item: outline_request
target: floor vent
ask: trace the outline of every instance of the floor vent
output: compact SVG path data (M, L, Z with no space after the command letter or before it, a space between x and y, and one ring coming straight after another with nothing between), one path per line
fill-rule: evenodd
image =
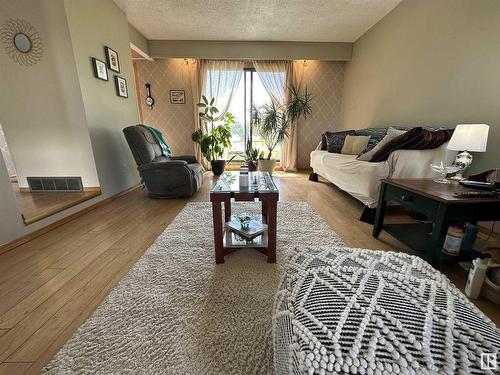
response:
M28 184L31 191L52 191L56 192L65 191L83 191L83 187L81 177L27 177Z

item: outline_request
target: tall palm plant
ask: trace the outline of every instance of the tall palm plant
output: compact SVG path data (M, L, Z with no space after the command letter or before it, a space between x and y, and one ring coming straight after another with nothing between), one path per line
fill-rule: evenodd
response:
M258 108L254 107L251 112L251 123L259 132L265 143L267 150L266 160L270 160L274 149L288 137L292 125L297 123L301 117L305 119L312 113L311 101L312 97L310 91L305 87L304 93L301 92L300 87L293 85L289 88L290 99L282 105L278 105L272 102L264 105Z

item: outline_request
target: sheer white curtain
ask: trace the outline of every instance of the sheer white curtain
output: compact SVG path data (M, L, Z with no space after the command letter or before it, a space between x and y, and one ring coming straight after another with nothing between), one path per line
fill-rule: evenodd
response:
M258 60L254 60L253 64L258 75L263 85L273 101L277 105L284 105L288 99L289 89L294 83L293 61L273 60L268 61ZM292 124L290 128L288 137L283 142L281 146L281 165L284 171L297 171L297 135L296 124Z
M243 72L244 62L240 61L210 60L189 60L188 62L193 102L194 128L196 130L200 129L202 125L199 118L199 109L197 105L201 100L202 95L206 96L209 101L213 97L217 98L214 105L220 110L217 119L221 119L227 111L231 102L234 92L238 86ZM210 169L210 164L203 157L199 145L195 143L195 154L199 162L203 165L206 170Z
M209 101L213 96L215 99L215 105L219 111L218 116L216 120L223 118L229 107L234 93L238 86L243 73L244 63L243 61L230 60L201 60L200 65L201 69L200 73L203 79L201 92Z
M201 73L201 65L200 60L190 59L186 60L188 68L189 76L190 80L193 109L194 131L201 129L202 125L198 114L199 110L197 103L199 103L201 96L202 88L204 79ZM196 143L194 143L194 149L196 158L205 169L208 170L210 169L210 165L202 155L200 146Z

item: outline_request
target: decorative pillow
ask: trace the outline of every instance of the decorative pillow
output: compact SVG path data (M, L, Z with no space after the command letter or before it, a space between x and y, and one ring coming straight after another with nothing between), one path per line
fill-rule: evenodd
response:
M427 149L433 149L437 147L450 140L454 130L446 128L442 128L438 130L430 131L424 128L424 136L421 142L416 145L414 149L422 150Z
M371 128L361 129L355 130L355 134L359 136L370 136L370 139L368 143L367 147L363 152L370 150L374 147L384 138L386 134L388 129L384 127L385 128Z
M387 133L398 135L401 135L407 132L408 130L409 129L400 128L390 127L387 129Z
M427 131L420 127L416 127L394 138L388 142L377 151L370 160L370 162L379 162L387 160L388 156L394 151L400 149L414 149L414 147L422 142L425 137Z
M341 154L357 155L364 150L367 146L371 136L357 136L347 135L345 139L344 144L341 150Z
M366 150L361 154L357 157L357 160L366 161L371 161L372 157L380 150L389 142L395 138L405 133L405 131L403 131L393 128L389 128L385 137L370 150L366 151Z
M325 151L327 150L327 142L325 134L322 134L321 137L320 150Z
M333 133L329 132L325 132L324 135L326 139L327 147L327 151L333 153L340 153L342 149L344 142L345 139L347 135L353 135L355 134L354 130L349 130L345 131L342 131Z
M449 140L453 133L452 129L443 128L435 131L430 131L421 127L417 127L412 129L401 135L393 139L382 147L380 150L375 153L370 161L375 162L383 161L387 159L391 152L399 149L420 150L432 149L438 147Z

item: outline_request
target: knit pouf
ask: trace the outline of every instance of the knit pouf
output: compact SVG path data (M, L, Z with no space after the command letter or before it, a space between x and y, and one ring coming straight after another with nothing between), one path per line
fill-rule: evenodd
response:
M497 373L494 369L485 369L487 354L500 352L500 332L492 321L470 302L446 277L420 258L400 253L348 248L300 247L293 251L276 297L273 322L276 374L474 374Z

